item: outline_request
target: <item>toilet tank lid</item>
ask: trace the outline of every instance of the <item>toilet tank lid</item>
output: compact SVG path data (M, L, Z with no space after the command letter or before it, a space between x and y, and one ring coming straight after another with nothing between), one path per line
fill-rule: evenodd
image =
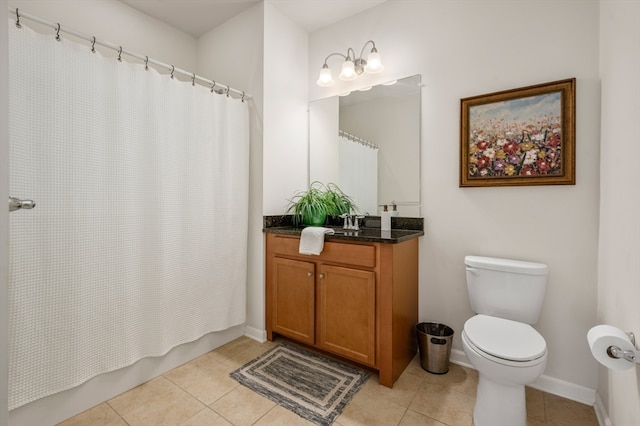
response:
M465 266L474 268L491 270L532 275L548 275L548 266L544 264L540 263L525 261L477 256L465 256Z

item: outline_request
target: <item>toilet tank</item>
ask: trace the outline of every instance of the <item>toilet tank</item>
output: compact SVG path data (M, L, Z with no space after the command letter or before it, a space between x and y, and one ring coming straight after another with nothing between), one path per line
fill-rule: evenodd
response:
M530 324L536 324L539 318L545 293L548 273L548 268L546 264L524 261L476 256L465 256L467 284L472 310L477 313L503 318Z

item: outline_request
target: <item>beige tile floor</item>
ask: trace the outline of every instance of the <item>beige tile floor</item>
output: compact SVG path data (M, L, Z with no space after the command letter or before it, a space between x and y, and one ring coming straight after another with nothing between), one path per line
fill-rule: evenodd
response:
M167 373L63 422L60 426L101 425L157 426L162 425L202 426L215 425L312 425L304 419L240 385L229 377L229 373L272 347L274 343L259 343L243 337L172 370ZM364 425L429 425L460 425L471 426L477 381L477 371L453 364L446 375L434 375L422 370L417 356L391 389L379 385L375 373L347 406L333 424L341 426ZM536 390L527 387L528 426L599 425L592 407Z

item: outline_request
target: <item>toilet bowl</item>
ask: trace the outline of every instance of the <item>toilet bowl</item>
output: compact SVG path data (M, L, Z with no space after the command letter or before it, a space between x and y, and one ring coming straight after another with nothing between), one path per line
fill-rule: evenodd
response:
M545 264L519 260L474 256L466 256L464 261L471 308L476 315L467 320L461 333L464 351L470 363L480 372L473 418L475 426L526 426L525 385L535 381L545 370L547 358L547 348L545 340L531 325L536 324L539 318L544 298L549 268Z
M547 349L545 339L530 325L506 319L480 314L468 319L461 334L464 351L471 364L479 371L479 381L473 419L475 426L509 426L526 425L525 385L533 382L544 372L547 360Z

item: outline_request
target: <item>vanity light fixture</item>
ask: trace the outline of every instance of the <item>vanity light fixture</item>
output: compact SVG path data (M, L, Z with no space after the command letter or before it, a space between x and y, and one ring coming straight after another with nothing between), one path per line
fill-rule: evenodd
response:
M339 53L332 53L327 56L322 67L317 84L322 87L329 87L334 85L332 73L327 63L328 59L333 56L339 56L344 58L339 78L344 81L350 81L355 79L364 72L369 73L380 73L384 68L381 62L380 56L373 41L369 40L365 44L362 49L359 57L356 58L355 52L352 48L348 48L347 55ZM366 60L363 57L365 50L369 44L373 45Z

